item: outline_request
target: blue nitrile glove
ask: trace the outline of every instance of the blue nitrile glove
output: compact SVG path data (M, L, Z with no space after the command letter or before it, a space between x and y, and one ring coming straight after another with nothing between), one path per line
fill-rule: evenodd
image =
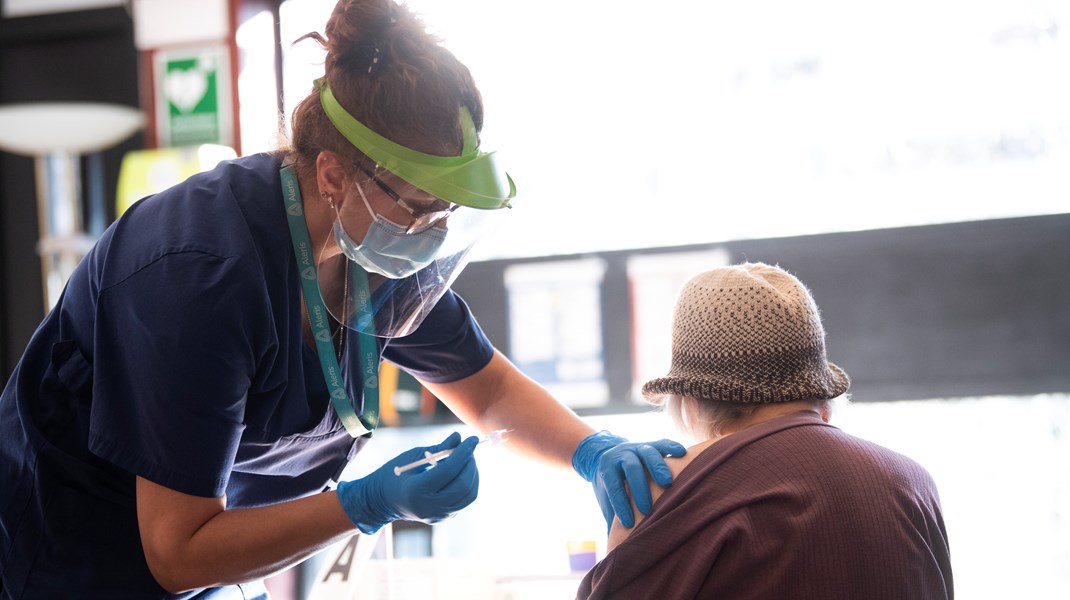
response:
M479 440L473 436L461 442L459 433L454 432L439 445L415 448L402 453L366 477L337 484L337 494L348 517L361 532L370 535L389 522L403 520L435 523L449 518L475 500L478 492L478 472L473 454ZM433 453L453 447L452 453L433 467L423 466L395 475L394 467L401 467L424 458L427 451Z
M607 523L607 529L612 525L614 513L625 527L633 527L634 517L625 482L630 490L636 507L644 515L651 511L652 501L647 479L646 470L657 485L666 487L672 483L672 475L663 456L683 456L687 449L677 442L667 439L646 443L634 443L604 430L586 437L578 446L572 458L573 467L582 477L593 484L596 497Z

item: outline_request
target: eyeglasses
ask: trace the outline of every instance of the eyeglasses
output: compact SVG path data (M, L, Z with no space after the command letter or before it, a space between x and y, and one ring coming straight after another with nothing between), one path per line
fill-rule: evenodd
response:
M398 205L409 213L412 219L406 230L406 234L416 234L426 231L439 223L461 206L457 204L450 204L440 199L435 199L429 204L422 204L415 201L404 199L384 182L371 172L362 168L363 172L386 194ZM442 208L443 204L448 206Z

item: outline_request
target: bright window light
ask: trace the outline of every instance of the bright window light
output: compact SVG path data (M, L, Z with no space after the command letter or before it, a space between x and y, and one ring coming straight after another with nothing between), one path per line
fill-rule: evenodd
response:
M520 191L506 228L477 247L477 258L504 258L674 245L1066 212L1070 191L1070 44L1065 33L1070 7L1061 3L1007 0L980 3L959 0L864 3L836 0L801 3L779 0L737 3L670 2L656 7L626 0L548 0L520 3L485 0L409 0L448 47L471 68L487 104L483 147L500 151ZM312 79L322 73L322 58L311 41L288 51L285 75L288 108L310 89ZM335 0L291 0L283 5L283 43L323 27Z
M274 150L279 146L278 129L275 125L278 113L278 108L275 91L276 87L274 63L275 57L273 42L273 18L270 11L261 11L241 24L236 33L236 42L243 58L243 67L238 77L239 96L242 100L240 105L241 133L241 146L243 154Z

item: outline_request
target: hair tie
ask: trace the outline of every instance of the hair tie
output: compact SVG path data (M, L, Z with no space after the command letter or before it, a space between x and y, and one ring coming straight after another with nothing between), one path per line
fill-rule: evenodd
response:
M369 41L358 43L347 55L347 62L353 69L364 71L371 76L376 75L383 64L384 54L379 45L375 42Z
M382 54L380 48L376 46L372 48L372 54L367 71L368 75L373 75L378 68L380 62L382 57Z

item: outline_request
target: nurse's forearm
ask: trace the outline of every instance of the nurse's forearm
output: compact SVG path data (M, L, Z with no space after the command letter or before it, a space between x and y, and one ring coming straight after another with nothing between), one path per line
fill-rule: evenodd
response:
M530 457L562 467L571 468L572 455L580 441L594 430L543 388L520 371L500 353L496 352L490 363L480 371L466 379L446 384L425 384L447 407L466 423L484 433L499 429L509 429L507 448Z
M224 510L223 499L200 498L179 493L138 478L138 512L146 558L151 572L161 586L173 594L197 588L240 583L265 577L298 563L332 544L354 534L356 530L345 514L335 492L328 492L293 501L257 508Z

